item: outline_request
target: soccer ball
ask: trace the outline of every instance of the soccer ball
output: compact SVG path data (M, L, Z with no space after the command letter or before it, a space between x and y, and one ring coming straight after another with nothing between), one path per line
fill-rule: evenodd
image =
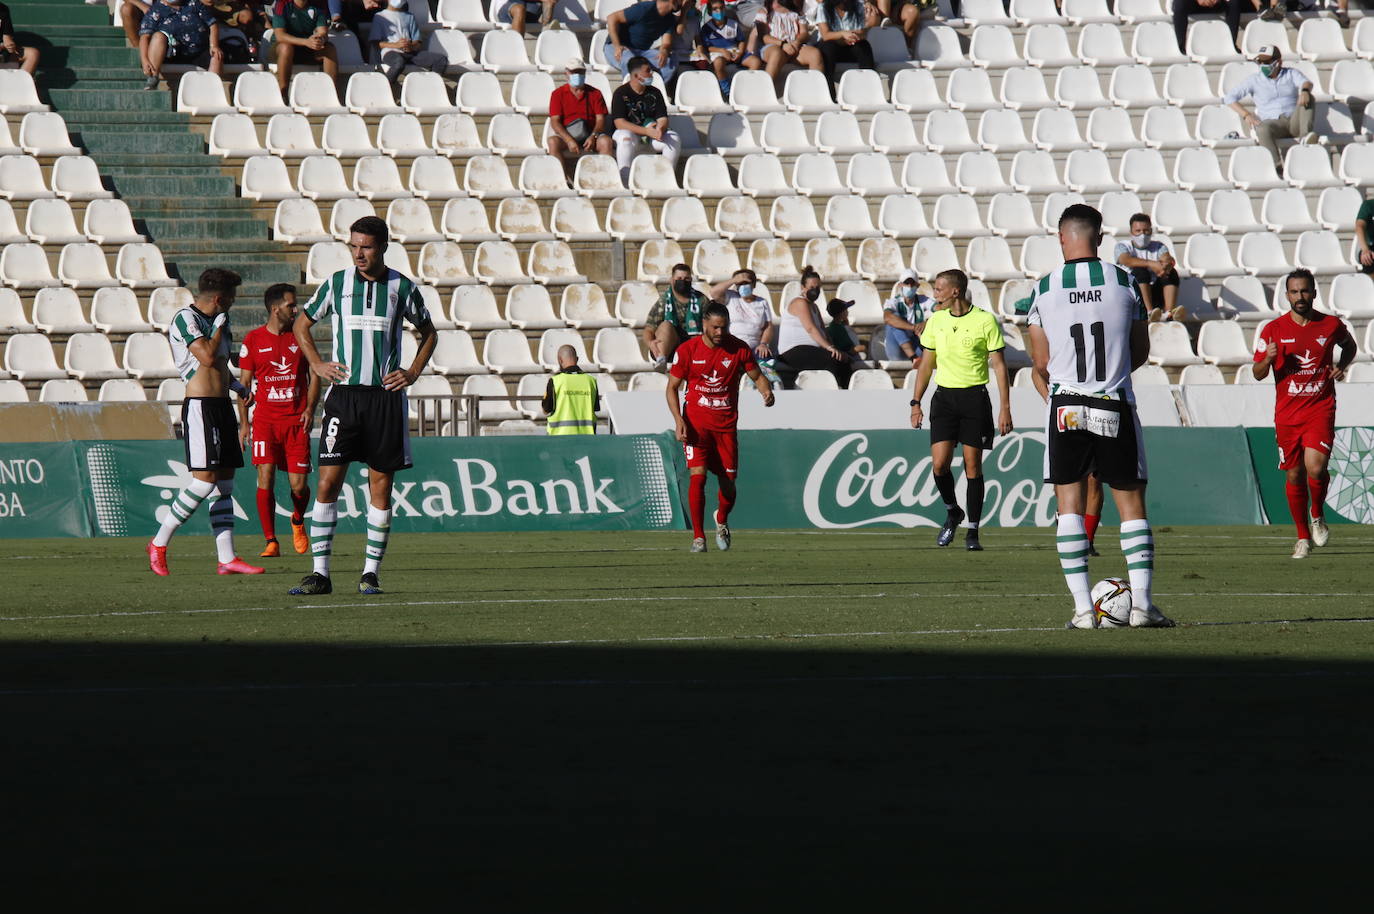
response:
M1133 600L1129 582L1119 578L1107 578L1095 584L1091 591L1094 619L1099 628L1128 627Z

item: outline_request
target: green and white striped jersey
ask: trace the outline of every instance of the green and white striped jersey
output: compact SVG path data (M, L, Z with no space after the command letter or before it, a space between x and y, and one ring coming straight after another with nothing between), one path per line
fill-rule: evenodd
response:
M357 386L382 386L384 375L401 368L403 317L417 327L430 323L431 319L415 281L389 268L384 282L375 282L365 279L354 266L335 273L318 288L305 307L305 312L314 322L331 316L334 339L333 360L347 366L348 376L341 384Z
M1146 311L1136 282L1127 269L1094 258L1074 259L1038 281L1031 299L1028 322L1043 329L1049 344L1048 372L1052 390L1063 388L1087 394L1122 394L1132 399L1130 338L1133 322L1146 320Z
M212 337L212 320L193 307L185 307L176 312L169 325L168 333L173 359L183 382L190 381L202 365L190 350L190 346L196 339ZM227 367L232 344L232 334L227 325L221 335L221 342L217 355L224 358Z

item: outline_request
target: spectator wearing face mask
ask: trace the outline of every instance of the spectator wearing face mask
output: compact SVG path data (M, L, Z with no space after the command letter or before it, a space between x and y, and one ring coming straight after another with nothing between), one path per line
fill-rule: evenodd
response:
M729 280L711 287L710 299L724 303L730 315L729 327L731 334L745 342L754 353L758 362L769 360L775 355L773 347L776 331L770 306L764 298L756 294L757 276L752 269L740 269Z
M1151 321L1181 320L1187 317L1186 310L1177 304L1180 282L1174 258L1164 243L1152 237L1152 222L1148 215L1138 212L1130 220L1131 239L1117 243L1114 251L1116 262L1130 270L1139 286L1141 295Z
M407 0L388 0L388 8L374 16L369 37L375 42L380 53L378 66L395 88L406 65L410 65L442 74L448 68L448 60L444 54L424 50L418 22L408 10Z
M614 156L615 146L608 130L608 111L605 99L597 88L586 84L586 65L580 58L572 58L565 66L567 81L565 85L555 88L549 100L549 135L547 143L548 153L562 160L568 179L573 179L577 162L581 155L591 153Z
M801 275L802 294L788 302L782 313L778 343L779 355L775 367L786 389L795 389L797 375L803 370L828 370L834 374L839 387L847 388L852 370L849 358L829 340L818 302L821 296L821 276L809 266L804 266Z
M852 366L856 366L867 358L867 349L850 326L849 310L855 302L838 299L831 299L827 306L827 312L832 319L826 328L826 333L832 344L848 358Z
M629 63L629 81L613 91L610 114L614 129L613 139L616 147L616 156L623 183L628 186L631 167L634 157L643 152L657 152L665 156L670 166L675 167L681 148L681 141L676 132L668 129L668 110L662 93L652 85L652 67L645 57L635 57Z
M691 336L701 335L702 311L708 303L706 297L694 288L690 266L680 263L671 270L669 288L661 294L650 310L643 331L643 341L658 368L666 365L679 345Z
M727 17L725 0L709 0L708 15L701 25L698 40L703 55L707 58L718 81L723 98L729 98L730 82L730 67L758 69L763 65L758 55L746 48L748 33L745 27L736 19Z
M921 354L919 335L924 328L926 318L932 309L932 303L929 298L918 294L918 275L914 269L907 268L902 273L891 297L884 302L883 306L885 358L890 361L907 360L918 364Z
M1314 115L1313 84L1298 70L1284 67L1278 47L1266 45L1259 48L1254 60L1260 71L1253 74L1225 95L1223 101L1241 115L1245 123L1253 128L1257 140L1272 155L1277 173L1282 177L1283 165L1277 143L1280 138L1294 138L1305 144L1317 143L1318 137L1313 131ZM1256 110L1252 113L1241 104L1241 99L1253 98Z

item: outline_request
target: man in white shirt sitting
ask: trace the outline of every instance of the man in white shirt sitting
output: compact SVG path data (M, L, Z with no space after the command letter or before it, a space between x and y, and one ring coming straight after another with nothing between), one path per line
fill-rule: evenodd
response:
M1254 128L1256 139L1272 154L1277 172L1282 175L1282 160L1277 143L1279 138L1299 138L1303 144L1315 143L1318 137L1312 130L1314 116L1313 85L1300 71L1283 67L1280 50L1276 46L1266 45L1260 48L1255 58L1260 69L1225 95L1224 101L1241 115L1246 124ZM1257 111L1249 112L1239 101L1248 97L1253 99Z

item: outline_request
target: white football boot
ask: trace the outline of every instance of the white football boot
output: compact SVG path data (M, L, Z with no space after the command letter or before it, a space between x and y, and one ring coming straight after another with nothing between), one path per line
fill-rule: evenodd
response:
M1291 557L1294 559L1305 559L1310 555L1311 547L1311 541L1307 539L1298 539Z
M1129 622L1131 627L1135 628L1146 627L1175 627L1176 623L1165 615L1156 606L1152 605L1146 608L1138 607L1132 607Z
M1329 541L1330 533L1329 527L1324 518L1317 517L1310 519L1310 528L1312 544L1317 547L1325 547Z

